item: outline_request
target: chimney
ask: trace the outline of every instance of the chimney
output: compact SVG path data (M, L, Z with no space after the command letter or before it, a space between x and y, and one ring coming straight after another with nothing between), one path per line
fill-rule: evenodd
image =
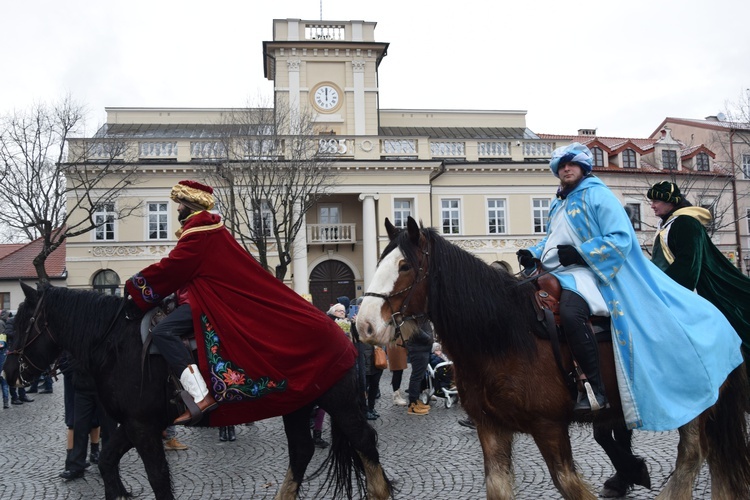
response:
M578 135L581 136L596 136L596 129L578 129Z

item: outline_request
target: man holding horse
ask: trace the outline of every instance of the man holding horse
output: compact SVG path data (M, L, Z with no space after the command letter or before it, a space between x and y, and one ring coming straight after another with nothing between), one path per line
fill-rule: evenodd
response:
M738 337L721 313L707 301L678 285L657 269L643 254L627 214L619 201L603 182L592 175L593 155L585 145L574 143L554 151L550 164L553 174L560 179L560 187L550 209L546 236L536 246L516 252L523 268L534 268L536 259L559 280L563 291L560 304L561 320L570 348L585 374L593 390L574 407L580 411L595 411L608 405L600 373L596 341L587 322L590 315L610 316L620 398L628 427L650 430L670 430L680 427L717 401L719 387L731 371L742 363Z
M170 197L176 202L180 227L176 247L162 260L145 268L127 281L125 287L135 305L144 312L154 308L169 294L176 293L178 307L152 330L154 343L197 406L192 413L187 409L173 424L186 424L197 421L202 414L215 410L210 417L210 426L228 426L286 414L318 398L343 376L354 365L355 349L333 322L299 295L270 274L240 245L225 227L219 215L209 212L214 206L213 188L187 179L173 187ZM197 340L197 364L180 337L194 332ZM217 405L231 401L233 405Z
M713 217L709 210L694 206L684 197L675 182L663 181L653 185L646 193L654 213L660 219L652 253L652 262L678 283L706 298L723 313L741 337L746 359L750 360L750 279L734 266L714 244L706 230ZM750 365L745 367L750 370Z

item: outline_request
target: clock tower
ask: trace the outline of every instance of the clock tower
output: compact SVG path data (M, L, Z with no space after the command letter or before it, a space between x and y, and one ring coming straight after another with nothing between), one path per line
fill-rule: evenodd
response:
M374 42L374 31L377 23L360 21L306 21L297 19L273 20L273 41L263 43L265 77L274 82L274 95L275 107L288 103L293 113L312 114L314 120L327 130L337 135L378 135L378 66L387 52L388 44Z

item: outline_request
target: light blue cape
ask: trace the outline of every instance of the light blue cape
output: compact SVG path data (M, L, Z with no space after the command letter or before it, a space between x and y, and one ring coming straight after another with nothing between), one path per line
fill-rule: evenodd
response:
M689 422L717 401L719 388L731 371L742 363L739 337L722 313L706 300L675 282L648 260L643 254L627 214L614 194L596 177L586 177L567 197L565 220L584 242L578 250L598 278L598 285L610 312L620 395L628 427L654 431L673 430ZM528 250L540 259L547 238ZM558 199L550 207L550 220L562 204ZM564 288L575 289L575 282L562 277Z

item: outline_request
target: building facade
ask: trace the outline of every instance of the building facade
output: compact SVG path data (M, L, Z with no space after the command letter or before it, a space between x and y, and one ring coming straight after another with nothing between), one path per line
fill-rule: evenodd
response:
M668 134L652 139L617 139L596 137L594 131L582 131L576 136L537 135L526 127L526 111L379 109L378 74L389 44L375 41L375 23L360 21L325 22L287 19L273 21L273 41L263 42L265 76L274 82L275 106L288 107L292 116L311 115L319 134L318 152L327 156L336 175L336 185L305 214L305 229L298 234L286 283L302 294L310 293L316 306L324 310L342 294L352 298L364 293L387 241L384 226L386 216L399 227L410 216L438 229L449 239L489 263L497 261L517 271L516 251L538 242L545 234L548 211L559 181L549 172L548 163L552 150L576 140L587 143L601 160L595 170L629 209L645 249L649 247L655 223L644 195L649 185L664 179L664 167L660 160L663 151L674 151L676 167L669 173L700 171L706 156L710 170L716 154L706 147L691 149ZM138 163L142 181L122 193L122 202L141 201L143 208L139 215L105 223L99 230L67 240L68 287L91 288L98 283L108 283L107 291L117 294L126 278L168 254L177 241L174 232L178 227L175 206L169 199L171 187L182 179L206 180L222 154L218 138L211 132L232 109L203 109L107 108L107 122L96 135L102 140L115 136L130 143L131 159ZM738 250L732 239L736 231L723 228L714 236L728 255ZM701 176L695 181L710 191L720 184L713 174Z

